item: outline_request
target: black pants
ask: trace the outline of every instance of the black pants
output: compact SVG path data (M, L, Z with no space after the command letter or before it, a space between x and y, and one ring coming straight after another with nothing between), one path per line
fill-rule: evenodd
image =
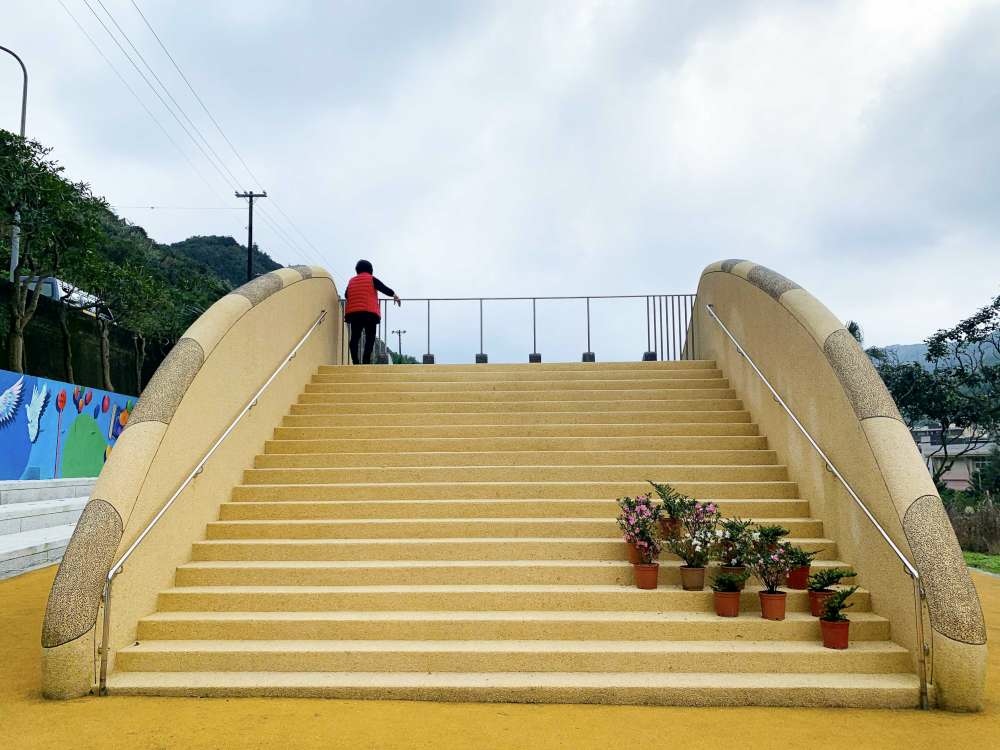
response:
M344 317L350 328L350 335L349 346L350 356L353 364L361 363L370 365L376 336L376 328L380 320L380 316L367 312L353 312ZM360 340L363 332L365 338L363 356L359 356Z

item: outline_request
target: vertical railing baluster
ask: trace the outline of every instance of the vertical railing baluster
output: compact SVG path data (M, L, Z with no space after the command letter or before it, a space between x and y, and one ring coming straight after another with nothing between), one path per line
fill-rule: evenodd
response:
M590 299L589 295L586 299L586 321L587 343L587 348L582 357L582 362L596 362L596 357L591 347L591 331L590 308Z
M541 356L537 351L537 333L536 310L536 306L537 298L532 297L532 332L533 342L532 353L529 354L529 362L534 363L541 363Z
M683 317L684 337L682 351L682 358L686 359L690 359L689 352L690 341L688 336L689 320L689 297L685 295L683 299Z
M664 346L664 327L665 323L664 316L665 307L664 302L664 297L661 295L658 299L658 304L660 313L659 338L659 357L660 361L667 361L667 355Z
M680 348L680 297L672 294L671 299L674 318L673 329L675 359L681 359Z

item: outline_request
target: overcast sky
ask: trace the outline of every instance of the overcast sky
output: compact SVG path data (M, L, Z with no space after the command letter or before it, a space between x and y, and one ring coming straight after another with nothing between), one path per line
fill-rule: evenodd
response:
M703 266L728 256L748 258L772 267L809 289L841 317L860 320L871 344L912 343L982 306L1000 287L1000 3L957 0L843 2L513 1L501 2L222 0L135 0L270 196L261 207L287 227L275 204L292 218L342 284L359 256L373 260L378 275L404 296L554 295L694 292ZM82 0L63 0L184 152L171 143L55 0L3 0L0 43L19 51L30 69L28 135L51 145L71 176L88 181L127 217L165 243L196 234L231 234L245 242L245 217L238 200L129 64ZM256 187L169 63L130 0L102 1L244 188ZM317 262L317 252L288 227L294 251L262 219L254 228L261 247L283 263ZM0 127L17 130L20 71L5 55L0 63ZM605 316L605 323L640 328L645 349L644 313L638 308ZM423 337L419 314L410 306L406 328ZM542 336L551 351L562 332L549 325ZM479 319L471 307L441 317ZM195 207L200 210L144 209L125 206ZM97 0L87 0L114 31Z

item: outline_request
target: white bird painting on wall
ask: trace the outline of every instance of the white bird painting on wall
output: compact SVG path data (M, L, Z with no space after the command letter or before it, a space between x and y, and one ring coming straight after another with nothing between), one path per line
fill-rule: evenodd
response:
M5 427L12 422L15 416L16 412L21 400L24 377L22 376L19 380L3 392L0 396L0 427Z
M36 383L32 390L32 396L25 409L27 418L27 428L30 443L35 443L38 437L40 429L40 420L46 408L49 396L48 385L43 383L40 389Z

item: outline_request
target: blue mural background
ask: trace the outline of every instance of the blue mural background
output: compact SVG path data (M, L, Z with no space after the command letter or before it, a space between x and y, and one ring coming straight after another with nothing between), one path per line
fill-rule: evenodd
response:
M38 377L0 370L0 480L37 479L97 476L128 420L136 399L129 396Z

